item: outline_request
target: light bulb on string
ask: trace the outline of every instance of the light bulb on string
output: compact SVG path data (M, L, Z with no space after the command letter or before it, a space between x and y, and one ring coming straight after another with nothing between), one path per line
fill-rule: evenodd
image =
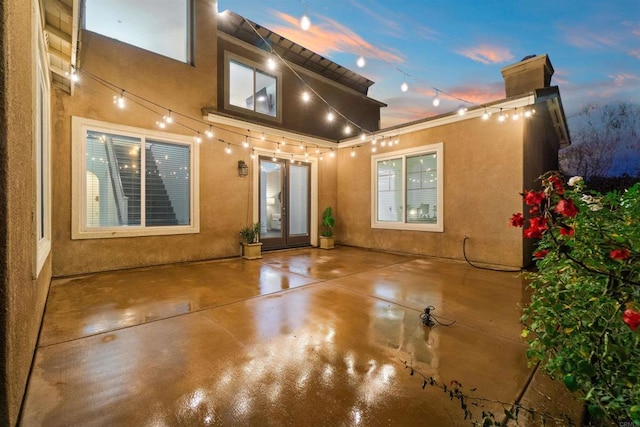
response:
M351 157L355 157L356 155L355 148L352 147L351 154L350 152Z
M376 145L377 143L377 137L373 137L372 142L371 141L372 145Z
M77 72L75 67L71 67L70 79L74 82L78 82L79 80L79 76Z
M399 139L397 136L394 140L394 145L398 145L399 143Z
M465 114L467 110L467 108L462 106L460 107L459 108L457 112L459 116L460 114L461 116Z
M305 102L309 102L310 98L309 92L305 91L302 94L302 100Z
M301 29L305 31L309 30L311 26L311 22L309 18L306 13L304 13L301 18L300 21L300 25Z
M371 150L372 152L376 152L377 151L377 147L374 145L372 145Z
M327 114L326 118L328 122L333 122L335 118L335 114L331 111L330 110Z
M250 145L248 140L248 136L245 136L245 139L242 144L244 148L248 148Z
M200 144L202 141L202 139L200 135L200 131L199 133L198 131L194 139L196 143Z
M363 131L360 135L360 137L361 141L365 141L366 139L366 135Z
M120 95L114 95L113 100L114 104L116 104L118 108L123 109L125 108L125 101L124 94L125 92L123 88Z
M356 62L356 64L359 68L363 68L366 64L366 61L364 57L363 56L359 56Z
M286 145L286 141L284 136L283 135L281 142L281 143L284 147Z
M173 119L171 113L172 113L171 110L168 110L168 114L164 117L165 122L170 124L173 123Z
M276 62L272 54L267 60L267 65L270 70L275 70L276 66Z
M309 158L308 149L305 149L305 159L308 159Z
M352 130L350 125L348 124L346 125L345 125L344 129L344 133L345 135L349 135L351 134L351 130Z
M498 118L499 123L500 122L504 122L505 121L505 117L503 113L502 108L500 108L500 114Z
M251 159L255 159L255 150L253 149L252 148L251 153L250 155Z
M386 142L384 139L382 140L380 145L383 147L386 146Z
M525 111L524 116L526 118L530 118L532 114L530 110L526 110L528 111Z
M225 151L227 154L231 154L232 150L229 142L226 148L225 147Z
M316 146L315 153L318 154L320 153L320 150L318 146Z
M488 120L490 115L486 109L486 107L482 116L483 121L484 120Z
M329 154L329 155L331 158L335 157L335 150L334 152L333 148L331 148Z
M205 134L207 138L212 139L214 135L214 134L211 124L209 128L209 129L205 131Z
M517 108L514 111L514 112L512 116L512 120L514 120L514 121L519 119L520 118L520 114L518 113Z
M440 91L436 90L434 100L433 98L432 104L434 107L438 107L440 104L439 92Z
M299 147L302 151L304 148L304 146L302 142L300 142Z
M266 138L265 134L266 133L262 132L260 138L263 142Z
M320 154L319 159L321 161L325 160L324 159L323 154Z
M277 160L276 154L274 152L272 159L273 162L276 162Z
M276 152L279 153L281 152L280 148L280 144L278 142L276 145Z
M156 121L156 125L161 129L164 129L166 126L164 119L162 120Z
M403 82L400 87L401 91L403 92L407 92L409 88L409 87L406 81L403 81Z

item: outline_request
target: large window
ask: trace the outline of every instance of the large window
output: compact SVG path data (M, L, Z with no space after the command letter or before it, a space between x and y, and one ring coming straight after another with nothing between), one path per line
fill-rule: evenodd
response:
M51 199L50 144L50 93L46 51L42 31L35 27L33 32L37 49L37 58L35 66L35 109L34 138L35 186L36 200L35 213L36 227L35 232L36 236L35 240L36 244L34 277L38 276L50 252L51 246ZM40 22L38 17L34 22Z
M267 73L253 65L234 59L227 58L227 91L228 97L226 101L228 107L232 108L236 107L256 113L274 118L278 117L279 107L278 102L279 98L278 77L276 74Z
M191 50L191 10L192 0L151 1L147 0L86 0L85 19L85 27L89 30L156 53L184 62L190 62Z
M192 233L198 231L197 198L197 147L189 138L74 118L74 208L74 238L119 237L164 234Z
M407 229L405 230L443 231L443 217L442 213L443 193L443 184L442 173L443 169L442 144L436 144L402 151L372 156L372 192L373 196L372 223L372 228Z

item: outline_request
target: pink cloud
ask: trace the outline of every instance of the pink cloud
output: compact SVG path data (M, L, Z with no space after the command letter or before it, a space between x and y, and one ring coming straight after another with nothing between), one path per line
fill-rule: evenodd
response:
M339 23L323 16L319 23L312 22L311 28L306 31L299 28L299 23L297 18L281 12L275 12L276 16L283 20L289 26L273 26L273 31L321 55L328 56L333 52L351 53L355 55L363 55L367 57L377 58L392 63L403 63L404 59L401 54L390 50L385 50L374 46L346 27Z
M615 86L625 86L629 85L636 84L636 82L640 81L640 77L639 76L623 73L615 75L611 75L607 76L612 79Z
M630 56L637 58L635 59L640 59L640 50L638 49L634 50L632 50L628 52Z
M512 60L514 56L508 49L500 46L480 45L481 46L471 47L457 51L458 54L479 62L486 64L494 64L503 63Z

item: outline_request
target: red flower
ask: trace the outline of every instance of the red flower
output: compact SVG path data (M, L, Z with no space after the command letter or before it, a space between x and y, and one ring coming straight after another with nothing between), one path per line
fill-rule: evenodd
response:
M549 183L552 184L554 188L559 195L561 195L564 193L564 189L562 181L557 175L552 175L549 179Z
M545 196L543 192L528 191L524 196L525 203L530 206L533 206L541 204L545 198Z
M574 234L574 228L569 226L562 226L560 229L560 235L569 236L573 236Z
M610 257L615 260L626 260L630 255L629 249L623 248L621 249L616 249L611 251L610 253Z
M524 232L524 237L529 238L541 238L543 231L547 230L548 228L546 219L543 217L534 217L529 219L530 226Z
M514 227L522 227L524 224L524 218L521 213L516 213L518 214L513 214L510 220L510 225Z
M572 200L565 199L561 199L558 203L555 208L555 212L560 214L565 217L575 217L578 213L578 209Z
M539 259L543 258L547 255L549 251L548 249L543 249L545 250L542 250L535 252L534 257Z
M530 214L537 214L535 213L539 212L539 206L535 205L537 206L533 206L529 211Z
M632 309L626 309L623 314L622 320L631 328L631 330L635 332L637 328L640 324L640 313Z

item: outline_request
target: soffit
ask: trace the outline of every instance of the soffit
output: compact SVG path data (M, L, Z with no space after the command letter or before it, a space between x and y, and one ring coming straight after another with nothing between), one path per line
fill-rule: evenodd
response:
M366 95L369 88L374 82L294 42L233 12L227 10L218 14L218 29L223 32L252 45L269 52L272 48L283 59L323 76Z
M79 0L40 0L41 11L43 18L42 26L49 62L49 68L53 85L58 87L69 93L73 92L74 83L71 78L72 70L76 67L79 20Z

